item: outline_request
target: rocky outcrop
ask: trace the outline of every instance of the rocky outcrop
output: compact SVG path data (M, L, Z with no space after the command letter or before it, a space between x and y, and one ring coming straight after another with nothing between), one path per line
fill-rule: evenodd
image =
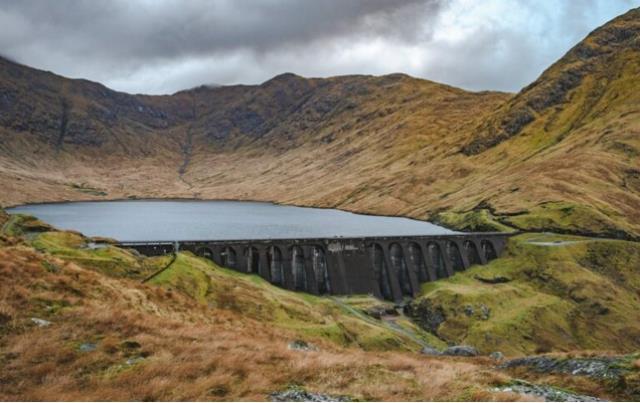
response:
M349 402L353 400L350 397L346 396L309 392L301 388L291 388L287 390L279 392L275 392L270 395L271 401L280 402Z
M446 321L445 311L442 306L436 305L429 299L422 299L424 300L413 301L409 304L405 306L405 313L415 321L422 328L436 335L437 335L439 326Z
M471 357L478 356L478 351L474 347L466 345L459 345L457 346L451 346L445 349L442 353L443 355L454 356Z
M303 340L294 340L288 344L288 348L291 350L300 351L319 351L319 348L313 344L305 341Z
M568 359L546 356L532 356L509 360L499 367L507 369L522 367L526 367L536 372L543 373L558 373L604 379L617 379L627 371L624 366L620 365L624 359L623 357L603 357L581 358L572 358Z
M496 388L497 391L508 392L519 394L527 396L531 396L544 399L544 401L561 402L596 402L603 401L595 397L578 394L573 392L547 385L539 385L521 380L516 380L509 384L509 385Z
M479 355L478 351L474 347L466 345L457 345L448 347L441 351L435 348L428 346L422 348L421 354L431 356L451 356L470 357L474 357Z

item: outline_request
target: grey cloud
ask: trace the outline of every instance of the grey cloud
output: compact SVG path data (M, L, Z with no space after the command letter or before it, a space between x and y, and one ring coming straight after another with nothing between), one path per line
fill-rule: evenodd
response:
M538 1L523 0L515 7L520 20L511 15L495 16L497 24L489 24L479 15L462 40L448 41L441 32L451 9L472 17L478 3L455 0L219 0L158 0L152 1L100 0L9 0L0 3L0 53L23 63L73 77L88 78L127 92L166 93L203 84L259 83L286 70L313 77L346 74L383 74L398 71L470 89L490 89L515 90L526 84L590 30L640 1L636 0L602 0L566 1L557 5ZM528 26L528 18L541 21L540 26ZM493 2L481 3L489 8Z
M430 1L416 1L398 2L389 0L259 1L180 1L176 0L139 3L128 1L80 1L66 0L50 2L32 0L1 3L0 11L6 15L19 17L28 23L34 34L25 40L46 46L54 52L59 50L79 58L88 57L111 60L118 59L120 63L142 64L157 60L208 55L241 49L263 52L294 45L301 45L342 36L378 35L406 37L413 33L412 24L418 23L416 9L437 10L437 3ZM0 42L3 48L15 49L26 44Z

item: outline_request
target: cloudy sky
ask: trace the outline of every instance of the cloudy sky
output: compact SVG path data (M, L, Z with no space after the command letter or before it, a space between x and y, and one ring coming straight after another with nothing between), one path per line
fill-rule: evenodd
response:
M3 0L0 4L0 54L22 63L71 77L95 80L117 90L135 93L169 93L203 84L259 83L283 72L316 77L346 74L382 74L400 72L473 90L490 89L516 91L533 80L548 66L593 29L631 8L640 6L640 0L411 0L403 1L381 0L106 0L15 0Z

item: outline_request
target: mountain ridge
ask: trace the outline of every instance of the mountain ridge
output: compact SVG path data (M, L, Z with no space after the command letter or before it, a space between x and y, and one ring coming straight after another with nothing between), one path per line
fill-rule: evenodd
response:
M4 205L41 201L177 197L186 198L258 200L427 219L458 229L543 230L640 240L640 214L635 206L640 205L638 123L638 85L634 79L639 73L638 8L594 31L520 93L472 92L401 74L378 76L353 75L328 78L307 78L285 73L256 86L199 87L167 96L130 95L111 91L98 84L41 73L0 62L0 186L7 190L0 198ZM535 112L533 117L519 117L524 105ZM576 62L588 65L575 80ZM514 135L500 134L505 121Z

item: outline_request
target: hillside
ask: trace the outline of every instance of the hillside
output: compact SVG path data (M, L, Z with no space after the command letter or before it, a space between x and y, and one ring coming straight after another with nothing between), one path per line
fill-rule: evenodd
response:
M0 341L0 400L268 400L273 392L304 391L361 400L530 400L517 385L533 385L545 393L580 394L608 399L633 399L640 396L638 356L591 352L532 357L538 359L585 363L613 360L616 366L615 376L570 375L552 372L545 374L517 366L500 368L488 357L429 356L418 352L426 344L442 349L447 344L429 332L421 331L400 314L391 322L364 314L382 302L363 296L337 298L320 297L278 289L256 276L237 273L187 253L150 259L117 247L91 248L91 239L74 232L60 232L28 216L5 216L0 231ZM507 259L497 259L488 270L490 274L512 276L514 284L496 284L498 293L518 295L518 266L511 263L530 254L516 243ZM593 327L591 337L620 338L615 350L625 351L634 344L635 333L619 328ZM483 355L488 348L512 346L504 352L511 357L531 350L526 338L516 335L501 344L478 344ZM425 297L435 289L460 288L470 280L459 275L443 283L427 285ZM505 323L499 309L491 305L495 312L482 324L498 326ZM575 344L550 346L554 352L590 345L588 340L576 339ZM637 288L637 273L625 273L621 288ZM616 279L616 271L592 275L587 284L598 280ZM574 317L573 325L584 328L591 323L588 315ZM562 339L565 329L551 327L545 333ZM615 319L622 302L607 302ZM448 311L444 326L451 330L451 319ZM627 307L637 313L635 299ZM627 249L637 257L635 245Z
M640 72L639 9L632 10L593 32L517 95L491 92L474 93L400 74L379 77L347 76L313 80L286 73L257 86L200 87L168 96L127 95L84 80L72 80L7 61L0 60L0 185L3 189L0 200L5 205L39 201L144 197L178 197L264 200L435 220L459 229L543 229L582 234L637 239L640 235L640 158L637 76Z
M412 301L408 309L411 317L425 329L450 344L470 344L485 352L498 351L513 355L563 351L608 349L623 352L640 350L640 245L636 242L543 234L523 234L510 239L506 252L501 258L485 266L477 266L444 280L423 284L420 296Z
M379 77L352 76L327 79L306 79L289 74L279 76L259 86L199 88L167 97L132 96L116 93L96 84L68 79L5 62L5 70L22 72L19 79L3 80L3 85L17 88L12 92L23 94L7 113L2 138L2 183L9 191L2 195L2 203L11 204L28 201L89 198L102 193L108 198L173 196L183 197L262 199L298 203L346 205L360 193L372 203L376 199L391 208L399 208L399 200L380 195L369 182L396 180L392 172L406 170L407 159L419 153L430 156L429 148L442 158L457 148L467 131L478 123L477 118L505 99L507 95L494 93L477 94L402 75ZM39 79L54 94L65 86L70 100L64 135L59 135L63 117L61 102L50 95L30 90Z

